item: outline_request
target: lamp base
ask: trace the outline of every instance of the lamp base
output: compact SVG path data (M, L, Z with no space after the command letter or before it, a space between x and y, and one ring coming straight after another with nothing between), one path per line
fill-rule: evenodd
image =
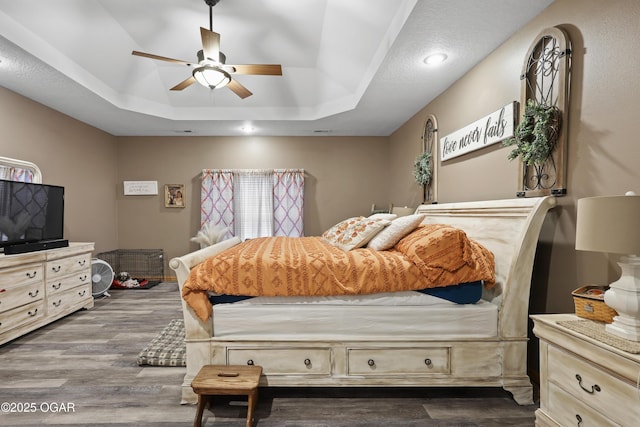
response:
M605 292L604 299L606 304L617 311L618 315L613 318L613 323L609 324L605 326L605 331L614 335L633 341L640 342L640 257L633 255L621 257L619 264L622 270L622 274L619 280L610 284L610 288Z

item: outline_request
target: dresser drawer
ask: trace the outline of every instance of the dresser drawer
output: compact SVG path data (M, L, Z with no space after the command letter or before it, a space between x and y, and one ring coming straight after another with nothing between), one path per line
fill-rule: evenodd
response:
M6 289L0 289L0 312L4 312L11 309L43 299L44 295L44 291L41 280L37 282L23 285Z
M450 349L446 347L426 347L422 348L383 348L378 349L374 348L360 349L354 348L348 349L348 375L363 375L370 376L375 375L408 374L419 375L450 374Z
M5 312L0 313L0 334L23 325L37 320L43 317L45 313L44 300L40 300L35 302L15 308Z
M549 406L548 411L552 418L562 426L595 426L599 427L618 426L618 425L586 404L563 390L551 382L549 385ZM611 407L608 412L614 412L616 407Z
M259 348L239 348L227 347L227 360L229 365L243 365L252 364L262 366L264 375L314 374L323 375L330 375L331 371L331 350L327 348L275 348L269 349Z
M70 257L47 261L46 266L46 273L47 281L67 276L73 273L83 273L89 275L90 273L91 259L91 255L88 253Z
M640 418L640 401L635 386L616 377L578 357L563 351L553 346L549 346L548 355L548 374L549 382L558 386L599 413L606 414L615 422L624 425L635 425ZM624 410L615 410L615 408L624 408Z
M36 283L44 283L44 273L42 264L32 264L13 268L2 269L0 275L0 294L11 289L25 285Z
M48 296L47 301L47 315L55 315L79 304L85 301L89 298L92 298L91 287L90 283L66 291L57 293L52 296Z
M56 277L56 278L47 280L46 289L47 296L51 297L58 293L67 291L78 286L89 283L90 279L90 275L88 270L83 270L64 277Z

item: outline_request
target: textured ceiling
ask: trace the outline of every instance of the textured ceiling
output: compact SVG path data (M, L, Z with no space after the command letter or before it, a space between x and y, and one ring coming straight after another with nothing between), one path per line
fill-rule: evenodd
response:
M229 64L281 63L284 76L235 75L236 79L254 93L242 100L227 88L212 90L195 84L180 92L168 89L191 75L191 67L131 55L132 49L194 63L201 44L199 27L209 28L209 8L203 0L0 0L0 85L114 135L240 135L242 127L251 126L258 135L389 135L554 0L222 0L213 9L213 30L221 35L220 44ZM449 59L439 67L429 67L422 62L426 55L444 51Z

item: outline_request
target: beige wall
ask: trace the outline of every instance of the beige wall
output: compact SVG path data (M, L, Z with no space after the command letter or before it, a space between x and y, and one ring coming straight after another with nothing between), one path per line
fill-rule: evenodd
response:
M509 102L520 99L520 73L527 50L539 32L548 27L559 26L567 31L573 44L573 68L570 103L567 195L558 199L560 206L550 215L543 232L533 285L533 311L548 312L573 312L572 290L586 283L605 284L616 279L620 273L614 259L598 253L575 252L575 204L577 199L587 196L621 194L628 190L640 191L640 179L638 135L638 97L640 93L640 80L636 77L640 64L637 43L640 38L640 2L633 0L556 0L552 5L430 104L413 117L391 136L391 200L395 203L412 202L421 198L419 189L411 185L411 177L407 176L407 169L420 149L420 137L427 115L434 114L438 121L439 137L444 136L498 109ZM497 145L439 164L438 196L440 202L513 198L517 190L517 162L509 162L506 157L510 149Z
M167 259L184 254L199 247L188 240L200 229L200 176L203 168L303 168L305 172L304 224L305 235L317 235L340 220L350 216L369 214L372 203L388 205L388 138L383 137L122 137L118 139L118 194L119 248L163 248ZM161 191L165 184L186 184L186 208L165 208L162 196L123 196L123 184L124 180L157 180Z
M87 241L96 242L96 252L117 247L116 194L116 143L114 137L10 91L0 86L0 156L10 157L33 162L41 168L44 183L65 186L65 238L75 241Z

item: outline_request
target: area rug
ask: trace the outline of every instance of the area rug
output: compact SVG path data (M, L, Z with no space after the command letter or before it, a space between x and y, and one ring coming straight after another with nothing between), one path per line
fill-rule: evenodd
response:
M605 323L604 323L587 319L583 320L558 321L558 324L574 331L580 333L598 341L602 342L616 348L627 352L636 354L640 353L640 343L628 340L611 334L605 331Z
M137 358L137 364L141 366L153 366L182 367L186 366L186 355L185 334L184 321L181 319L173 319L139 354Z

